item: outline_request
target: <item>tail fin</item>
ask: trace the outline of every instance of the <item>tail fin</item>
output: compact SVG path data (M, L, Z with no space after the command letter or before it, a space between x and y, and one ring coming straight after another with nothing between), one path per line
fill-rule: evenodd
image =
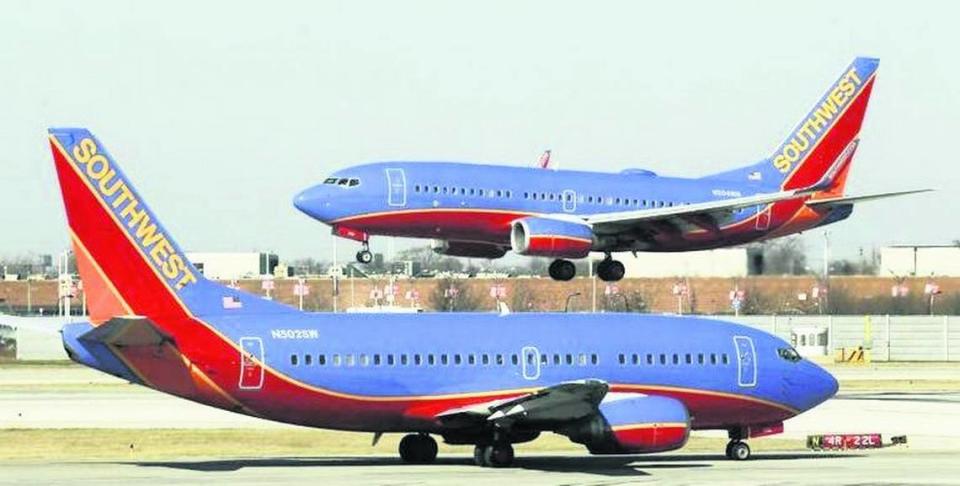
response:
M858 57L829 88L817 103L769 158L757 164L711 176L716 178L760 181L766 185L778 185L782 190L812 188L841 195L855 150L879 63L879 59Z
M97 325L117 316L135 315L153 317L202 314L242 308L246 300L261 300L250 295L241 302L233 290L209 281L190 263L181 249L162 225L104 147L88 130L80 128L55 128L49 130L49 138L62 194L73 248L86 295L91 322ZM225 301L232 298L230 307Z

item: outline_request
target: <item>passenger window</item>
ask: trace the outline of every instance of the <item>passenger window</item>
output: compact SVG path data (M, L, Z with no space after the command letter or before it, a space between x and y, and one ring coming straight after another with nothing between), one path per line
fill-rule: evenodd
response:
M374 354L373 357L373 363L376 367L377 366L381 365L381 355L379 354Z
M704 365L703 364L705 363L704 354L702 353L698 353L698 364Z
M535 358L534 354L530 353L528 353L527 356L527 363L533 365L531 364L536 364Z
M511 355L511 361L513 365L517 365L519 364L519 360L517 355L516 354L512 354L514 355Z
M440 361L441 365L448 365L448 355L446 354L441 354L440 357Z
M294 366L298 365L298 357L296 354L292 354L291 353L290 358L291 365L295 365Z
M462 358L460 354L455 354L454 357L454 364L458 366L462 364Z
M433 354L432 353L427 355L427 364L431 366L435 365L435 358Z
M692 364L692 355L689 353L688 352L685 356L685 363L688 364Z
M623 365L626 364L626 360L625 355L621 353L621 354L618 355L618 358L619 364Z
M401 365L406 366L408 363L408 355L404 354L401 354L400 357L400 363Z
M416 366L420 366L422 363L422 358L420 354L414 354L413 357L413 364Z
M546 354L541 354L540 356L540 360L542 365L548 365L549 361L548 355Z
M387 365L389 366L393 366L395 363L393 354L387 354L386 357Z
M318 365L320 365L322 366L326 364L326 355L322 354L319 354L318 357Z
M717 363L716 355L715 353L711 353L710 356L710 364L712 365L716 365Z
M597 354L592 354L590 355L591 363L592 365L596 365L599 363L599 359Z
M498 353L497 355L496 353L496 364L501 366L505 363L503 355Z
M578 364L581 366L585 366L587 363L587 358L586 354L582 353L581 352L578 356Z
M416 185L414 186L415 192L419 193L420 191L420 186L418 185Z
M468 364L471 365L475 365L476 363L476 359L475 355L471 353L467 356Z
M647 354L646 357L646 361L648 365L653 365L654 363L654 358L652 354Z
M482 364L485 365L489 365L490 363L490 358L488 354L483 354L482 357Z
M722 353L722 364L726 365L730 363L729 362L728 356L725 352L723 355Z
M369 365L369 356L361 353L359 361L360 365L365 367Z
M574 360L572 354L566 354L565 357L565 361L567 365L573 365Z
M554 354L553 357L553 361L554 365L560 365L561 363L561 358L559 354Z
M660 354L659 356L659 360L661 365L666 365L667 363L667 358L665 354Z
M307 365L311 365L312 363L312 354L306 354L304 357L304 364Z
M339 354L336 354L332 355L332 362L333 366L340 366L341 364L341 358Z
M349 354L345 355L345 362L346 366L354 366L355 362L355 358L353 354Z
M640 361L639 355L635 353L635 354L632 355L632 364L635 365L639 365Z
M672 357L672 363L675 365L679 364L679 358L678 354L673 354Z

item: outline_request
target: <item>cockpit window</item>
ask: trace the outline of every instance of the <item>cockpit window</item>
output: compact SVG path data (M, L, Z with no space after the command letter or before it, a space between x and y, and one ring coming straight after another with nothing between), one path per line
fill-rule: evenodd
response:
M778 354L781 358L791 362L799 362L802 358L799 354L795 349L791 347L785 348L778 348Z
M343 187L347 187L351 188L360 185L360 180L357 178L343 178L331 177L324 180L323 184L333 185L337 185Z

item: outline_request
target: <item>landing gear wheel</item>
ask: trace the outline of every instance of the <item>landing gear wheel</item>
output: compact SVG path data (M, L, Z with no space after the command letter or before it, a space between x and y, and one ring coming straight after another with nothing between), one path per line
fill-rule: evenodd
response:
M438 448L436 441L428 435L422 434L409 434L404 436L399 445L399 453L402 460L407 463L416 464L426 464L434 462L437 456Z
M508 443L486 446L484 449L484 464L489 467L498 468L504 468L512 465L514 457L514 451L512 446Z
M358 262L364 264L368 264L372 262L373 258L373 254L368 250L362 250L356 253L356 258Z
M615 282L620 280L624 277L625 271L624 265L618 261L608 257L598 264L597 271L598 276L601 280L609 282Z
M549 274L552 279L560 281L568 281L574 278L576 271L575 265L570 261L561 259L557 259L552 262L549 267Z
M486 467L484 456L485 456L485 451L487 446L481 445L476 445L474 449L473 457L475 465L482 467Z
M750 447L745 442L735 441L729 443L727 446L727 457L733 460L741 461L749 459L751 455Z

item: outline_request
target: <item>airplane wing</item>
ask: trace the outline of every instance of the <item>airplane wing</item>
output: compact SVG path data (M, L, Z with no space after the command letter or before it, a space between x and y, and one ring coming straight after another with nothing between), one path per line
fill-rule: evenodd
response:
M606 395L609 388L607 383L601 380L589 379L563 383L536 391L516 398L486 402L465 407L447 410L437 414L435 418L444 425L450 427L472 427L486 425L508 425L519 424L525 426L545 425L573 421L597 413L599 404Z
M771 193L764 193L741 197L646 210L639 210L597 214L585 217L585 221L593 227L594 233L599 235L620 233L625 231L642 229L647 226L654 230L656 225L666 224L684 230L698 228L717 230L719 226L731 219L734 213L740 209L808 196L810 192L806 190L790 190Z
M887 198L920 193L931 192L933 189L920 189L913 190L872 194L857 196L847 196L810 200L806 202L807 206L815 207L822 206L833 206L858 203Z

